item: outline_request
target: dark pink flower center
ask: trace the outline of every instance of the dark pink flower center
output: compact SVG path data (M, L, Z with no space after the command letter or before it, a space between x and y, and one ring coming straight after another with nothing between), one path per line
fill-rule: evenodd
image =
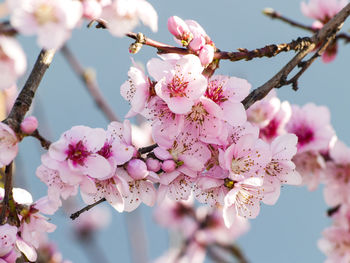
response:
M169 91L170 95L170 97L184 97L186 96L186 92L189 82L184 80L183 76L181 76L175 75L170 83L168 83L167 87Z
M314 134L313 130L306 126L302 125L295 129L295 131L294 132L298 138L298 145L301 146L302 146L309 143L313 140L314 136Z
M223 93L222 85L219 84L217 80L215 80L210 82L207 89L205 93L205 96L213 101L217 104L219 105L223 102L227 100Z
M276 136L277 135L277 131L279 126L279 123L274 119L270 121L270 122L267 126L260 130L260 134L264 137L270 139Z
M67 159L72 160L74 165L84 165L86 158L92 153L88 151L81 140L78 143L74 144L69 144L68 149L66 152L67 156Z
M104 145L97 153L107 159L112 156L112 152L111 147L112 149L111 143L110 145L107 141Z

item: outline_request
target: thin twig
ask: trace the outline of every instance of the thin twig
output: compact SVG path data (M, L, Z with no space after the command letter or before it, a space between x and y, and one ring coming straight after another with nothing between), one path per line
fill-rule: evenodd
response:
M348 4L321 29L312 36L311 41L313 43L306 47L302 50L282 68L279 72L263 85L256 89L247 96L242 102L247 110L251 105L257 101L262 99L274 88L279 88L287 84L286 80L291 71L301 62L306 55L313 51L317 44L321 43L326 40L331 36L337 33L350 13L350 4ZM324 48L328 47L329 42L325 44Z
M48 150L51 143L50 141L46 139L40 134L38 130L35 130L33 133L28 135L29 136L33 137L39 140L41 145L44 149Z
M25 84L17 98L7 118L4 122L7 124L17 133L20 131L20 123L22 122L25 115L29 109L31 105L37 89L46 71L50 65L55 54L55 50L46 50L42 49L40 53L32 70Z
M299 38L289 43L276 44L268 45L262 48L255 49L250 51L246 49L239 49L238 48L239 52L216 52L214 56L215 59L228 59L231 61L236 61L244 59L248 61L254 58L268 57L272 57L277 55L282 52L287 52L292 50L299 51L303 49L311 44L310 37L305 37L303 38Z
M74 220L80 216L80 214L81 214L89 210L99 204L104 202L105 200L106 202L106 198L103 198L99 200L92 204L86 206L80 210L72 214L71 214L70 218L73 220Z
M284 22L292 26L306 30L312 32L317 32L317 29L313 28L313 27L302 24L284 16L279 13L271 8L265 8L262 13L272 19L276 19Z
M2 202L0 218L0 225L5 224L7 220L7 213L10 212L10 204L11 200L13 203L13 194L12 190L13 186L13 162L10 163L10 164L6 166L5 171L4 190L4 196Z
M144 154L150 152L159 146L157 145L159 144L154 144L149 146L143 147L138 149L138 151L140 154Z
M99 88L96 81L95 77L82 67L77 59L66 45L62 47L61 51L64 57L67 61L75 73L79 76L80 80L84 83L88 91L93 98L98 108L100 108L103 112L109 121L119 121L119 119L107 102L104 97Z
M224 249L230 253L236 258L239 263L248 263L248 261L245 257L242 251L238 246L234 244L229 245L215 244L220 247Z

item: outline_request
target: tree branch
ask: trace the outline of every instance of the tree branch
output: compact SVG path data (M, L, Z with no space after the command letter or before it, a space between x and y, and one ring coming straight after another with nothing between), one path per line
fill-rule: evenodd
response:
M313 28L310 26L305 25L295 21L286 17L285 17L278 12L271 8L266 8L261 12L265 15L271 18L272 19L276 19L284 22L292 26L306 30L312 32L317 32L317 29Z
M61 51L64 57L70 65L72 69L84 84L90 94L93 98L98 108L100 108L105 115L109 121L120 121L116 114L114 112L105 99L98 86L95 77L92 73L82 67L77 59L66 45L62 47Z
M159 146L157 145L159 144L154 144L152 145L151 145L144 147L138 149L138 151L140 154L144 154L150 152Z
M0 225L4 224L8 221L7 214L11 213L10 204L14 202L13 198L13 194L12 190L13 186L13 162L10 163L10 164L6 166L5 171L4 190L4 196L1 205L0 224Z
M92 204L86 206L80 210L72 214L71 214L70 218L73 220L75 220L77 218L83 213L89 210L99 204L107 200L105 199L107 198L103 198L99 200Z
M40 53L32 70L25 84L17 98L14 104L8 117L4 122L4 123L8 124L17 134L20 130L20 123L22 122L25 115L29 109L31 105L37 89L46 71L50 65L55 54L55 50L46 50L42 49Z
M44 149L48 150L51 143L51 142L46 139L40 134L38 130L35 130L33 133L28 135L29 136L33 137L39 140L41 145Z
M350 14L350 4L348 4L321 29L312 36L310 45L306 47L302 50L282 68L279 72L263 85L256 89L247 96L242 102L247 110L251 105L257 101L262 99L274 88L279 88L283 86L288 84L286 80L291 71L297 66L298 66L304 57L308 54L313 51L317 44L321 43L337 33L341 28L343 23ZM330 42L328 41L322 48L326 48Z

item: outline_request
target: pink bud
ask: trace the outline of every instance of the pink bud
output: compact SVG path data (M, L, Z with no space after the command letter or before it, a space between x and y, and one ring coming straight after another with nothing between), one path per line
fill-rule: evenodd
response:
M169 173L175 170L176 166L176 163L172 160L167 160L163 162L162 165L162 170L168 173Z
M202 65L205 66L206 66L212 62L214 57L214 47L210 45L206 45L200 50L199 55L199 57Z
M182 40L182 36L187 33L190 32L188 27L184 20L176 16L173 16L169 18L167 22L167 26L170 33L174 35L177 39Z
M194 51L200 51L198 50L202 49L206 42L204 37L200 36L199 37L195 37L191 42L190 41L189 48Z
M136 180L140 180L146 177L149 173L149 172L146 165L142 160L138 159L134 159L130 160L127 167L127 171L130 176L134 179Z
M146 160L146 162L148 170L155 172L159 171L161 167L161 165L159 161L155 159L151 158L150 158Z
M38 122L36 118L37 117L31 116L27 117L26 117L22 122L20 126L22 131L27 134L31 134L32 133L36 130L38 126Z

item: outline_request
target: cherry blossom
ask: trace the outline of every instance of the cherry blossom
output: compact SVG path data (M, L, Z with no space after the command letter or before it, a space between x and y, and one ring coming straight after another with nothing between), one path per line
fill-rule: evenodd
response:
M38 45L46 49L59 49L70 36L72 31L82 17L82 6L80 1L70 0L27 0L12 10L11 23L21 34L27 35L31 35L35 34L38 35ZM51 34L51 32L55 32L55 34Z
M107 27L112 35L119 37L123 36L137 26L140 20L147 26L149 26L153 32L156 32L158 28L157 24L158 17L156 12L150 3L144 0L114 0L111 4L104 7L102 13L101 17L107 21Z
M0 125L0 168L1 168L7 165L16 157L18 150L18 139L14 131L7 125L1 122Z
M332 138L335 134L333 129L330 123L330 114L328 108L321 106L317 106L314 104L310 103L300 107L294 104L292 107L292 114L291 118L286 127L286 130L290 133L294 133L298 138L298 153L312 150L316 151L323 150L327 150L330 142Z
M25 54L20 45L14 38L0 35L0 72L3 72L0 76L0 90L12 88L11 87L16 84L17 79L24 74L27 66L26 58Z

